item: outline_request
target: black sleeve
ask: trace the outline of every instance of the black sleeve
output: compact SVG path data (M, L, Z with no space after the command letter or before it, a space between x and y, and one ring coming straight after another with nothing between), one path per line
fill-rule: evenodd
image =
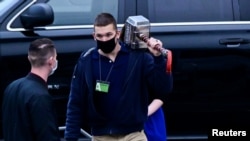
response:
M150 94L151 101L153 99L161 99L164 103L168 95L172 89L173 81L172 74L166 72L166 64L167 60L162 55L157 57L154 57L150 55L145 55L144 57L146 66L144 66L145 74L147 78Z
M78 62L78 63L75 67L72 78L71 82L71 86L68 103L67 105L66 122L66 127L64 135L65 139L70 141L77 140L80 136L80 130L83 118L83 111L82 111L84 100L87 100L82 97L84 95L82 85L82 81L84 81L81 76L81 74L83 70L81 65L82 64Z
M36 141L60 141L59 129L58 128L56 119L54 111L52 104L52 97L47 93L45 94L38 94L32 98L32 99L30 102L30 111L32 126L36 139Z

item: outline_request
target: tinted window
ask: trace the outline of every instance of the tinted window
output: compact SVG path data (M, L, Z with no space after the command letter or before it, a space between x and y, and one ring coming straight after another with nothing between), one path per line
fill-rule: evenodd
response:
M240 14L240 20L245 21L250 21L250 15L249 14L250 10L249 5L250 7L250 0L239 0Z
M55 14L55 19L53 25L81 25L85 24L86 25L93 24L93 22L97 14L101 12L107 12L112 13L115 18L117 18L118 14L118 1L116 0L51 0L47 3L52 6Z
M148 0L149 12L149 18L151 22L196 22L219 21L231 21L238 20L239 13L239 9L241 9L241 15L243 15L242 20L246 19L250 19L250 16L246 13L250 9L246 6L248 5L249 7L250 1L248 0L240 0L240 2L232 0ZM239 7L239 5L244 7L246 8Z
M9 11L10 6L11 7L19 1L17 0L0 0L0 18L8 9Z

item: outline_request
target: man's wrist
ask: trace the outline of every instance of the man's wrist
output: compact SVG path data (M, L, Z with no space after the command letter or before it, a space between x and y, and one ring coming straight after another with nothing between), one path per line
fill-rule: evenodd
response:
M161 52L157 52L153 54L156 58L157 57L163 54Z

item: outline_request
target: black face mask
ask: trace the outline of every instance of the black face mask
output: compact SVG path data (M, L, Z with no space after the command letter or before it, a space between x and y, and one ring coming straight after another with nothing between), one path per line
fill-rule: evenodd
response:
M105 53L111 53L114 49L116 45L115 39L117 39L115 37L107 41L104 41L96 40L97 42L97 47L100 49Z

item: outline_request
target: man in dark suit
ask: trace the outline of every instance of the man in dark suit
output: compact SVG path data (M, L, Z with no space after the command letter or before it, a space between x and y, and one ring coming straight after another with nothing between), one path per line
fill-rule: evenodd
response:
M40 38L42 39L37 39L31 42L28 52L28 59L31 65L31 71L24 77L16 80L9 84L6 89L4 93L3 110L3 133L5 141L60 141L59 132L52 104L52 99L48 92L47 85L47 80L49 75L53 74L57 67L57 53L55 47L53 43L50 39L46 38Z

